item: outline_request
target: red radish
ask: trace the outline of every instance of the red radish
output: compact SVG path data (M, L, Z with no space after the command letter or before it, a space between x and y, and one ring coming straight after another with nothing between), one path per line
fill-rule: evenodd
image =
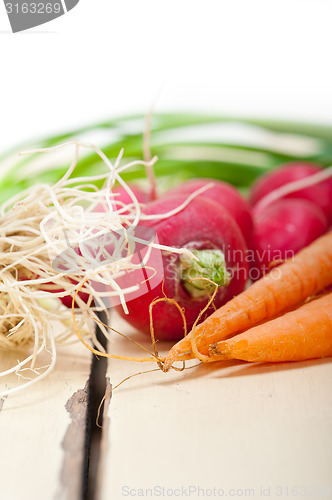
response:
M280 199L269 206L264 210L259 212L255 220L254 240L255 256L255 261L250 270L250 279L255 280L270 271L271 263L290 258L300 250L328 231L329 224L322 210L313 203L303 199Z
M121 186L116 186L111 193L115 194L114 198L115 202L114 206L115 210L119 210L123 206L122 204L132 204L133 202L130 196L126 190ZM149 200L149 195L145 192L141 190L137 187L132 185L128 185L137 199L139 203L146 204ZM70 295L59 298L66 307L71 308L72 306L72 297ZM88 302L89 295L83 292L79 292L79 296L84 302ZM104 212L105 208L103 205L99 205L96 211ZM54 293L58 293L64 291L61 289L54 290L49 290ZM69 280L74 284L75 283L73 280ZM117 202L121 201L121 204ZM80 254L80 252L77 253Z
M259 207L258 202L270 193L279 188L289 183L309 177L322 171L321 167L313 163L303 162L292 162L284 165L271 172L269 172L259 178L253 185L250 198L252 205ZM291 192L281 197L286 198L301 198L312 202L323 210L331 225L332 221L332 177L331 177L311 186Z
M132 199L127 191L121 185L117 185L112 191L113 194L115 194L115 200L127 205L127 204L131 204L133 203ZM137 199L139 203L144 204L148 202L149 200L149 194L135 186L129 184L128 186L131 190Z
M240 193L232 186L228 183L213 179L205 178L198 179L193 179L181 184L168 192L164 196L184 194L189 195L195 191L208 184L214 183L211 187L198 196L201 197L208 198L216 202L227 210L236 221L249 247L251 246L251 241L253 228L253 224L250 205Z
M117 186L113 188L112 193L114 196L114 202L111 203L114 208L114 210L118 210L122 209L126 205L133 204L133 201L127 190L121 185L117 185ZM150 198L149 194L144 191L133 185L128 184L128 186L131 190L139 203L141 204L145 204L149 202ZM97 212L104 212L106 208L102 203L96 209ZM122 212L123 215L127 213L127 210Z
M155 229L160 244L180 248L188 248L196 251L202 267L197 267L197 262L174 253L161 251L164 277L163 281L142 296L131 298L129 293L126 298L129 315L125 314L121 306L116 307L121 315L136 328L149 334L150 330L149 305L156 298L166 296L176 301L184 311L188 329L192 326L200 312L207 304L214 287L201 281L190 282L190 278L203 275L219 282L220 286L214 302L217 308L244 289L248 273L248 265L245 258L246 248L244 239L237 225L228 212L215 202L205 198L196 198L178 213L163 219L141 222ZM156 338L164 340L179 340L184 334L182 318L174 304L159 302L153 309L154 326ZM177 208L187 200L186 194L163 198L148 204L144 210L145 215L158 214L165 214ZM160 255L160 250L153 249L148 265L154 265ZM128 286L127 277L117 280L122 289ZM135 273L132 282L142 281L140 275L135 281ZM211 306L209 313L214 312Z

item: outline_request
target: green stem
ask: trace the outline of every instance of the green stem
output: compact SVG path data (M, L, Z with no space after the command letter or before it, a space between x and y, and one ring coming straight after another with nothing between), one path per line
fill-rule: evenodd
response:
M180 260L181 279L186 290L194 298L207 297L213 293L215 289L214 283L220 286L228 286L232 277L227 270L224 253L220 250L214 249L208 249L206 250L190 250L199 260L197 261L185 255L181 255Z

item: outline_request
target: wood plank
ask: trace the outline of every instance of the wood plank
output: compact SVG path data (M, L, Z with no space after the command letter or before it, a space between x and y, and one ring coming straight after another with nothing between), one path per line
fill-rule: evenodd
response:
M53 499L77 500L82 498L82 489L85 464L85 438L87 418L88 383L90 373L91 359L90 352L79 343L69 347L58 349L57 362L54 370L49 376L22 392L13 393L2 400L2 410L0 414L0 438L2 457L0 470L1 498L11 500L22 498L38 500ZM0 366L2 370L16 362L16 355L0 352ZM12 375L5 380L8 387L17 385L17 375Z
M271 498L295 496L310 496L316 498L332 498L332 397L332 358L307 362L259 365L240 362L228 362L203 365L181 373L151 373L133 378L115 390L105 412L102 463L99 476L98 500L117 499L142 495L149 497L174 496L200 498L204 496L267 496ZM108 365L108 376L113 385L130 374L153 366L111 359ZM132 344L119 337L111 346L113 352L130 355L142 355ZM133 330L118 319L114 327L125 333L134 335Z

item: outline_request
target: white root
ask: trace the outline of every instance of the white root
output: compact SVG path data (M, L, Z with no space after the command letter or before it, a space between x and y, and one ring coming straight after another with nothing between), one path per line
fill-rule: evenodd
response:
M51 148L33 151L29 153L43 153L66 147L74 147L73 160L65 175L53 186L45 184L36 185L6 201L0 209L0 350L22 352L25 356L12 367L0 373L0 378L15 373L23 378L23 372L29 369L32 377L28 382L0 392L1 397L26 387L45 377L53 370L56 360L56 349L59 344L68 344L77 338L72 318L72 312L61 303L60 298L66 296L73 297L78 289L88 295L87 303L77 295L76 323L82 337L102 350L95 336L96 313L105 308L104 297L116 296L126 312L126 295L141 285L121 289L116 280L124 272L137 268L132 259L127 228L147 219L160 219L182 210L202 189L190 196L186 202L170 213L143 217L137 198L120 176L120 172L137 165L152 168L158 158L153 158L147 162L137 161L120 166L121 152L114 165L98 147L82 142L74 141ZM104 175L71 178L79 159L79 148L91 148L103 161L107 168ZM113 232L120 234L124 235L116 241L115 248L120 258L108 253L106 245L96 244ZM142 263L148 268L151 249L155 248L178 253L187 253L194 257L189 250L164 246L152 241ZM127 191L132 203L125 205L112 196L112 190L116 181ZM37 367L39 358L45 351L49 353L51 359L47 366ZM93 183L104 179L104 187L98 190ZM106 338L111 338L106 328L99 325ZM54 320L59 323L54 331Z

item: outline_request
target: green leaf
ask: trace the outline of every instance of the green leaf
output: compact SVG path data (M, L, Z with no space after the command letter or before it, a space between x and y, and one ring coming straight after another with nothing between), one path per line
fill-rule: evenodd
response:
M301 123L252 118L238 118L221 116L210 114L184 113L157 113L152 116L150 135L152 155L157 155L159 159L155 165L156 176L163 179L164 184L171 185L174 179L180 179L203 176L220 179L231 183L244 190L261 174L282 163L296 160L315 161L324 166L332 165L332 127L318 124ZM77 128L70 131L26 143L1 155L0 162L5 162L14 152L36 148L47 148L66 142L76 140L90 133L108 130L118 139L99 145L110 160L114 161L124 147L124 161L143 158L143 137L147 119L143 114L119 117L106 121ZM203 138L205 128L217 124L235 124L253 127L275 134L276 138L308 141L312 140L316 141L314 150L299 147L299 153L266 145L264 142L253 145L243 144L232 144L226 141L197 140L197 128L193 141L186 139L181 140L181 134L185 129L188 136L188 127L199 127ZM40 153L36 153L28 156L17 157L12 163L10 168L0 181L0 202L37 182L56 182L66 171L69 165L63 162L55 167L47 169L47 155L45 155L45 168L38 171L30 170ZM75 176L97 175L107 170L104 164L94 152L87 151L80 159L74 173ZM132 181L145 178L145 167L136 167L122 173L122 177L127 181ZM169 132L174 139L167 139Z

